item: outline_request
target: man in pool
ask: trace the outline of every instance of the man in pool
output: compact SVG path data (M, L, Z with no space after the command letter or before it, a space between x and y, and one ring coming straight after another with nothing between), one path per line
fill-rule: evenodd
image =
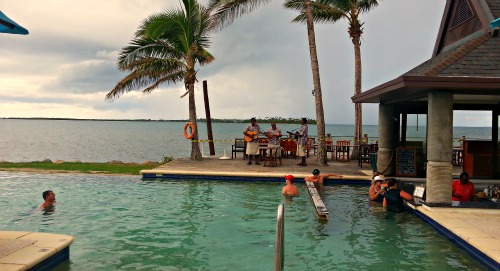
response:
M332 173L320 174L320 170L318 169L314 169L312 172L313 176L309 176L303 179L306 181L309 181L314 183L317 184L323 184L325 178L330 177L334 177L341 178L344 176Z
M299 192L297 186L293 184L294 178L294 176L292 175L285 175L284 177L286 181L286 185L283 187L282 191L282 195L286 197L287 198L291 198L299 195Z
M53 206L56 201L55 194L54 192L50 190L47 190L42 193L42 194L44 201L41 205L40 203L39 209L45 209L53 207Z

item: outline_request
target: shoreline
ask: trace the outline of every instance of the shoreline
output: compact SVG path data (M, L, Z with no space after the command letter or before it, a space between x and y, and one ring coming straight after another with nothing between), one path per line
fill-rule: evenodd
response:
M0 167L0 172L17 173L41 174L71 174L86 175L84 174L93 175L97 175L114 176L112 175L121 176L140 176L142 175L138 172L137 174L124 174L126 173L121 174L117 173L109 173L97 171L92 171L86 172L75 170L69 171L71 170L60 170L48 169L26 168L4 168Z

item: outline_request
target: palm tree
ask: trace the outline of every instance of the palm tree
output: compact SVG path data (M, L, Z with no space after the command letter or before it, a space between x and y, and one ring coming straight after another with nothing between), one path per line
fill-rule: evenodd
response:
M302 0L304 4L304 13L308 15L306 19L307 23L307 27L312 71L315 97L317 127L318 139L318 153L317 157L319 165L327 165L326 145L325 136L325 125L320 78L315 39L314 26L311 5L311 0ZM211 0L209 6L215 10L214 16L217 24L220 28L233 22L235 18L252 11L259 6L269 2L272 0Z
M194 125L195 129L192 143L191 160L201 160L202 158L198 142L198 134L194 89L194 85L197 80L196 75L195 64L204 65L212 62L214 58L206 49L210 43L210 34L214 26L211 14L209 9L201 5L195 0L182 0L183 6L179 9L170 9L150 16L142 22L129 45L121 50L117 63L119 70L130 72L106 95L106 100L117 98L122 94L132 90L141 89L143 93L149 93L164 83L168 84L183 81L186 92L181 98L188 95L189 113L189 119Z
M361 13L367 12L378 5L378 0L318 0L313 3L313 14L314 22L330 22L334 23L343 18L347 19L349 23L348 32L354 46L355 64L355 75L354 94L360 94L362 90L362 84L361 45L361 37L363 33L363 23L360 22L359 17ZM354 143L356 145L360 143L362 132L362 107L360 103L355 103L355 120ZM303 0L289 0L285 3L285 7L301 11L304 7ZM293 20L299 22L307 21L306 13L303 13ZM353 158L358 157L358 148L354 148L352 155Z

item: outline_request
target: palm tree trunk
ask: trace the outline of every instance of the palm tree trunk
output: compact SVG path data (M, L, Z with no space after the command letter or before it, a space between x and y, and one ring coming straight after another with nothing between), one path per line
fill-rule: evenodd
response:
M189 118L190 122L193 122L195 127L194 137L193 137L191 142L192 146L191 156L191 160L202 160L202 157L201 152L199 147L198 138L199 140L198 131L197 119L196 110L195 100L194 85L194 81L188 83L189 99L188 104L189 102Z
M318 140L318 153L317 157L319 165L327 165L326 145L325 136L325 129L324 112L323 107L321 86L320 79L319 67L316 48L314 27L311 4L310 0L305 0L305 11L309 44L311 63L313 78L314 89L316 110L317 128Z
M361 93L362 89L362 74L360 42L360 37L355 35L352 40L354 46L355 60L355 83L354 94L356 95ZM354 141L354 145L358 146L361 142L362 128L362 107L361 103L355 103L355 122ZM357 159L359 155L358 154L359 149L355 147L351 155L351 159Z

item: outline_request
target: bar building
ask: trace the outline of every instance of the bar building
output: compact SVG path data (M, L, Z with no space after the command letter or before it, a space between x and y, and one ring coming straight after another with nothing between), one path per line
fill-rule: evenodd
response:
M404 147L407 141L406 136L407 117L411 114L427 115L427 127L426 144L420 156L425 166L427 198L427 203L449 203L451 195L453 139L453 110L473 110L490 111L492 118L492 141L466 141L463 150L463 165L472 177L479 177L500 179L499 139L500 89L500 49L499 26L490 27L490 23L500 17L500 0L447 0L434 50L431 58L425 62L396 78L364 92L351 98L354 103L379 103L379 147L377 161L377 169L393 175L396 169L395 154L398 147Z

